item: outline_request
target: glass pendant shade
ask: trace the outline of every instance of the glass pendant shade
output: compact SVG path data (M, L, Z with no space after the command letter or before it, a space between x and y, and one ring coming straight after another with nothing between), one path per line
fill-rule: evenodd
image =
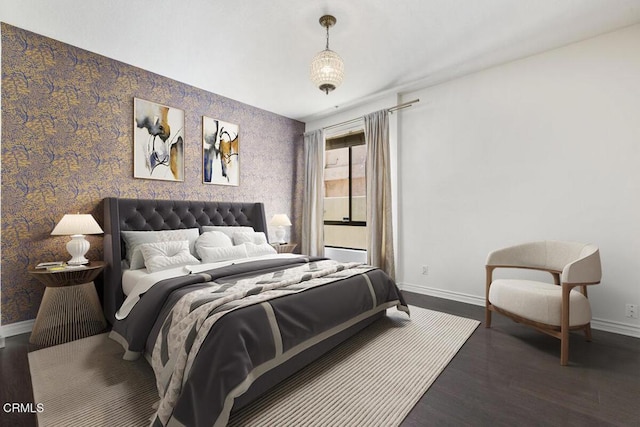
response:
M344 75L344 64L342 58L336 53L329 49L329 28L336 24L336 18L331 15L323 15L319 20L320 25L326 29L326 46L324 50L315 55L311 63L310 72L311 81L321 90L327 94L337 88L342 82Z
M326 49L316 54L311 63L311 80L318 88L327 94L338 87L342 82L344 75L344 64L342 58L336 53L330 49Z

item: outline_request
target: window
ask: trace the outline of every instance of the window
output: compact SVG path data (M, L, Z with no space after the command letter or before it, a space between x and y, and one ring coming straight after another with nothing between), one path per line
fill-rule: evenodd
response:
M363 132L326 140L324 179L324 234L325 246L341 248L358 249L366 250L366 148Z

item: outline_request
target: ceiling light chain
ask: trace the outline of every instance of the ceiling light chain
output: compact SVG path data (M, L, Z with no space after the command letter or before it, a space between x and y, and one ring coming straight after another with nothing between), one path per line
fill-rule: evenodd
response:
M325 49L328 50L329 50L329 29L330 25L327 25L325 26L326 30L326 45ZM322 23L322 19L321 21L321 25L323 25Z
M316 54L312 61L310 77L313 83L321 90L327 94L341 84L344 76L344 65L343 61L339 55L333 51L329 49L329 28L336 24L336 18L330 15L323 15L319 21L320 25L326 28L326 49Z

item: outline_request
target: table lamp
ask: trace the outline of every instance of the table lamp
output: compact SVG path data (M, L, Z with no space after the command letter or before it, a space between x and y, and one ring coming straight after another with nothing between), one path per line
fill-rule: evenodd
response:
M276 239L277 243L282 244L286 243L284 239L285 235L285 231L284 227L292 225L289 218L286 214L276 214L271 218L270 224L276 227L275 234Z
M88 251L90 247L90 243L85 239L84 235L91 234L102 234L103 231L95 220L91 214L65 214L52 231L50 235L66 235L71 236L71 240L67 243L66 247L72 258L66 263L70 265L81 265L89 263L88 259L84 256Z

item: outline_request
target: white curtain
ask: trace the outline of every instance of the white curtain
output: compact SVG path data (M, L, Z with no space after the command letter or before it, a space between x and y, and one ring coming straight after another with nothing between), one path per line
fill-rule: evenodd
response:
M304 140L305 180L304 181L301 253L312 256L324 256L324 234L323 222L324 206L323 208L324 194L323 169L324 169L324 133L321 129L305 133Z
M364 116L365 139L367 146L366 171L367 217L367 263L380 268L388 274L391 278L395 278L395 269L392 222L392 211L389 133L389 123L387 109Z

